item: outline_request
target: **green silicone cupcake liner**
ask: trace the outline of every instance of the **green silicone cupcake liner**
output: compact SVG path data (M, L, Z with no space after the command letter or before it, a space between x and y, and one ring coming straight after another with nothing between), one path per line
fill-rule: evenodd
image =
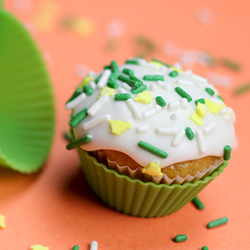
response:
M129 215L143 217L158 217L170 214L178 210L191 200L204 188L221 173L228 164L227 160L215 170L211 175L206 177L202 180L199 180L193 183L186 183L182 185L174 184L169 186L164 184L157 185L150 182L145 183L140 180L132 179L125 175L121 175L115 171L107 168L104 164L98 163L96 159L88 154L87 152L80 148L77 149L81 160L82 169L89 184L96 194L111 207L116 209L118 211Z
M52 141L54 129L54 104L52 90L48 74L46 68L39 51L29 34L19 21L3 9L0 13L0 108L0 165L11 168L23 173L30 173L39 169L44 162L48 154Z

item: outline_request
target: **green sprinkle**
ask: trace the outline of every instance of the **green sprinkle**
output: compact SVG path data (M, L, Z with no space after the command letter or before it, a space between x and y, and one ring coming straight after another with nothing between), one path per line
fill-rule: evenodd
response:
M130 69L126 68L124 68L122 72L127 75L130 76L130 75L134 75L134 71Z
M139 62L136 60L126 60L125 64L132 64L139 65Z
M79 89L76 89L76 90L66 103L70 102L71 101L81 94L83 92Z
M121 72L120 71L117 65L116 61L112 60L114 61L111 61L111 66L112 72L116 73L117 75Z
M101 78L102 74L101 74L93 81L97 84L98 83L100 78Z
M83 88L83 91L87 94L85 95L89 96L93 94L93 92L92 88L87 85L86 84Z
M182 98L185 98L189 101L187 102L191 102L192 101L192 97L181 88L180 87L176 87L175 90Z
M141 85L138 87L131 90L132 95L133 94L137 94L142 92L147 89L147 85L143 84L144 85Z
M132 80L122 75L119 75L118 78L119 80L126 83L131 87L136 87L140 86L138 81Z
M200 249L203 250L209 250L207 246L204 246Z
M204 205L203 204L199 199L197 196L192 200L192 202L195 206L197 208L200 210L203 210L204 209Z
M143 141L140 141L138 144L138 146L158 156L162 158L167 158L168 155L167 152L163 151L158 148L155 147L150 144L147 143Z
M185 130L186 135L190 141L191 140L194 138L194 134L190 127L187 127Z
M125 101L129 99L130 97L131 99L131 95L128 93L123 93L119 94L116 94L114 98L115 101Z
M208 228L213 228L226 223L228 222L228 218L226 217L222 217L222 218L209 222L207 225Z
M170 67L172 67L170 65L162 62L154 58L153 57L152 61L157 62L169 68Z
M205 90L209 95L213 96L215 94L214 90L210 89L212 88L207 87Z
M107 82L107 86L111 88L115 89L119 88L119 84L114 81L110 80Z
M133 80L140 82L138 83L140 84L135 87L138 87L143 84L143 82L133 75L130 75L130 79Z
M103 67L105 71L105 69L111 69L111 66L110 65L106 65Z
M91 139L89 136L84 136L86 137L81 138L69 143L66 147L67 150L71 150L72 149L88 143L92 140Z
M177 77L178 75L178 73L175 69L173 72L172 70L169 74L170 77Z
M73 141L72 140L71 136L68 134L70 133L64 132L63 135L65 139L69 142Z
M187 240L188 239L186 235L185 234L182 234L175 236L174 240L176 241L174 242L182 242Z
M155 98L158 105L162 107L166 106L166 101L160 96L158 96Z
M75 245L72 250L79 250L79 246L77 245Z
M231 147L228 145L227 144L224 148L224 157L223 155L224 160L228 161L230 159L231 155Z
M111 73L109 77L109 81L110 80L115 82L117 79L117 74L115 73Z
M224 100L220 95L216 95L220 100L224 102Z
M87 112L88 108L84 108L83 110L78 113L74 116L72 118L69 124L70 126L74 128L87 116Z
M205 104L205 100L203 98L196 100L195 103L197 106L199 102L200 103Z
M234 92L235 95L239 95L250 90L250 83L246 83L246 84L240 86L235 89Z
M240 64L229 59L223 59L222 62L222 64L226 67L236 71L240 71L241 67Z
M144 75L143 80L148 81L158 81L159 80L164 81L164 76L162 75Z

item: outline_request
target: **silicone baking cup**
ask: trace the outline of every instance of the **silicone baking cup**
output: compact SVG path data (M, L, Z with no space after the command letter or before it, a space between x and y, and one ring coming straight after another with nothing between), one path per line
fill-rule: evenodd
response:
M82 170L90 186L101 199L111 207L118 211L129 215L141 217L158 217L167 215L177 211L190 201L203 189L222 172L228 164L228 161L223 162L213 173L202 180L198 180L193 183L186 183L182 185L176 184L171 185L161 184L155 184L151 182L142 182L141 180L133 179L125 175L121 175L117 172L111 169L108 169L104 164L97 162L97 160L82 149L78 147L78 151L81 161Z
M54 106L52 90L48 74L41 56L38 49L29 34L16 18L6 11L2 10L0 13L0 165L11 168L23 173L30 173L39 169L44 162L48 154L51 145L54 128Z

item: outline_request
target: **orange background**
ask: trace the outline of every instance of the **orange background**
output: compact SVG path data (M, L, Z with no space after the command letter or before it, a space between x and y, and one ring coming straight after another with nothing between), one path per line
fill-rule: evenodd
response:
M250 92L237 97L232 93L236 87L250 80L250 37L249 33L250 21L250 2L245 0L231 1L184 0L172 1L161 0L147 1L143 0L111 1L84 0L32 1L31 5L22 8L13 0L6 0L5 7L29 27L45 58L50 73L55 96L56 116L56 126L53 146L42 171L29 175L23 175L0 167L0 213L6 216L6 228L0 231L0 250L28 250L30 245L39 244L49 246L51 250L69 250L76 244L80 245L80 250L89 249L89 244L93 239L99 242L99 250L126 249L200 249L204 244L210 249L249 249L250 226L249 177L250 173L248 145L250 140L249 120ZM197 49L208 52L215 58L228 58L240 63L242 70L238 73L217 63L213 67L196 64L191 67L196 74L205 75L210 71L230 77L232 84L228 87L222 87L215 84L227 105L233 108L237 116L235 128L237 141L230 164L220 176L198 195L206 207L201 212L190 203L174 214L159 218L138 218L121 214L109 208L92 192L79 168L79 160L76 151L66 151L65 147L67 143L61 134L68 129L69 112L64 111L65 102L81 79L75 72L79 64L96 72L101 70L103 65L109 64L111 60L116 60L120 65L127 57L138 55L141 48L133 39L139 35L146 37L156 45L156 49L147 55L147 59L155 57L168 63L175 63L179 59L165 54L163 48L167 42L174 42L178 48L189 50ZM67 28L62 28L59 24L68 15L84 19L87 29L81 35ZM120 18L126 25L125 32L111 41L106 31L109 24ZM196 14L200 7L211 11L213 19L208 25L204 25L197 19ZM228 224L212 229L206 229L207 222L227 215L229 220ZM175 243L172 239L178 234L186 234L188 238L187 242ZM48 9L46 19L42 20L44 1ZM114 48L108 46L112 41ZM17 0L26 3L31 1Z

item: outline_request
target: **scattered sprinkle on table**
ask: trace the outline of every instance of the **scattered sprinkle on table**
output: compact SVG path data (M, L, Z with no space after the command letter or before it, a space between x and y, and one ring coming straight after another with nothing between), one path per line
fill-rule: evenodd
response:
M1 214L0 215L0 228L4 229L6 227L5 220L5 216Z
M227 217L223 217L221 218L220 218L216 220L209 222L207 225L208 228L213 228L226 223L228 222L228 218Z
M181 234L176 236L175 235L174 241L177 242L182 242L187 240L188 239L186 235L185 234Z
M38 244L30 246L30 249L33 250L49 250L49 247L40 245L41 244Z
M203 250L209 250L208 247L204 246L200 249Z
M90 250L98 250L98 242L96 241L92 241L90 245Z
M250 83L245 83L247 84L244 84L238 87L234 90L234 94L237 95L244 94L242 93L246 92L250 90Z
M75 245L72 250L79 250L79 246L77 245Z
M203 210L204 208L204 204L200 201L198 197L196 196L192 201L192 202L196 207L197 208L200 210Z

